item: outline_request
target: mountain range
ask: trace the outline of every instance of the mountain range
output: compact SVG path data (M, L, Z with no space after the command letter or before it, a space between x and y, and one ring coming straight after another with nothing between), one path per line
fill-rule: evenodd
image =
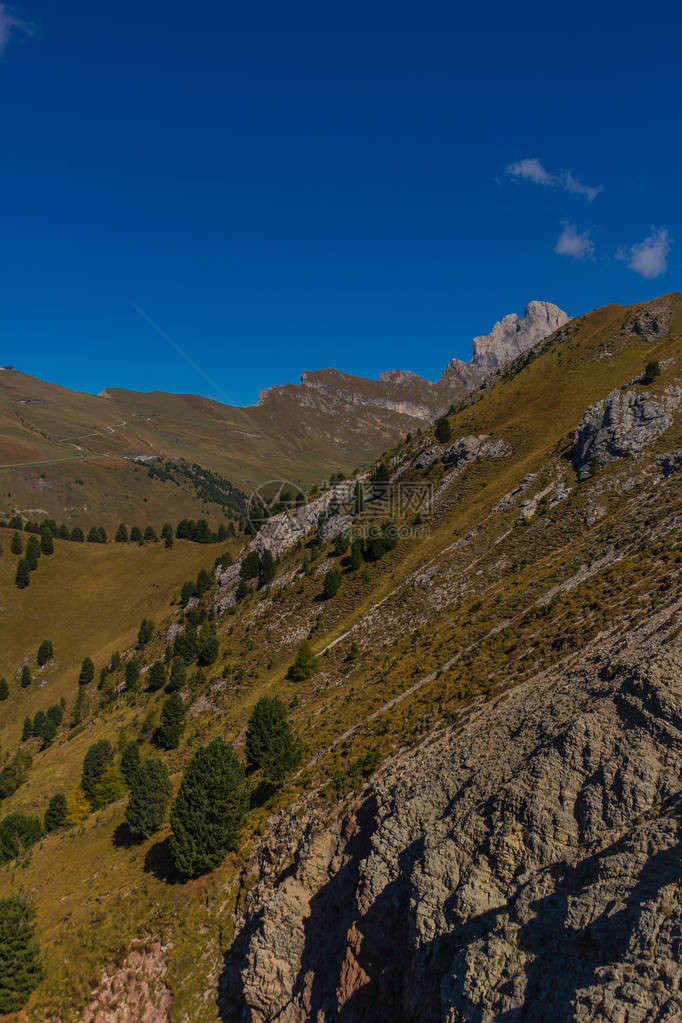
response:
M334 396L353 380L329 370L264 395L259 405L333 417L400 416L399 436L352 469L323 486L280 499L232 536L186 534L80 543L36 510L0 527L0 904L19 898L25 917L9 936L0 912L0 956L15 955L16 970L0 972L0 1002L14 1023L472 1023L605 1023L680 1019L682 895L682 293L628 306L609 305L573 318L541 303L476 340L473 363L450 365L437 384L393 372L348 393L410 401L431 418ZM73 505L81 522L123 501L121 485L137 486L135 512L167 518L180 509L192 519L243 514L241 481L221 473L221 435L236 438L236 411L199 398L153 395L76 396L7 370L2 375L5 442L53 452L76 442L89 508ZM45 461L34 470L47 504L63 487L58 464ZM135 424L82 437L103 407ZM148 462L134 461L144 440L187 447Z
M567 315L549 302L530 302L524 316L508 315L489 335L475 338L473 359L467 363L453 359L435 384L405 370L387 371L376 381L328 369L304 373L300 384L274 387L262 392L257 406L232 407L205 397L107 388L98 396L68 390L6 367L0 374L0 489L3 499L0 515L34 518L42 513L84 528L99 522L111 531L121 520L159 527L170 516L174 521L192 513L199 498L203 515L216 527L227 513L239 516L245 502L232 489L248 492L271 478L289 480L303 488L372 460L408 433L418 431L513 359L569 320ZM216 475L214 491L198 478L193 465ZM165 471L149 473L153 464L165 463Z

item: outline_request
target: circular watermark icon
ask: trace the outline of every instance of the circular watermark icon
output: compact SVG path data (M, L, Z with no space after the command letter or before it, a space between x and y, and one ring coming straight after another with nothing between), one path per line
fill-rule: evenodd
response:
M247 519L254 530L258 531L262 525L275 515L283 514L292 518L297 509L306 504L306 496L304 491L295 483L289 480L274 479L265 482L255 489L250 496L247 507Z

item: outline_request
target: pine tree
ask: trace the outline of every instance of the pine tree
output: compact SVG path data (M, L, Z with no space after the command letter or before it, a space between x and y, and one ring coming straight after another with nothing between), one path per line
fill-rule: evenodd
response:
M115 543L128 543L128 531L126 526L124 523L120 523L118 527L117 531L115 535Z
M148 686L151 691L156 691L162 689L166 682L166 669L163 661L157 659L151 666L147 674Z
M154 741L164 749L174 749L179 746L183 730L186 710L184 702L177 692L173 692L164 703L162 708L160 725L155 734Z
M101 740L90 746L84 758L81 785L86 797L93 806L96 802L97 788L105 771L113 763L113 751L109 740Z
M275 561L270 551L267 548L263 553L260 560L260 572L259 581L261 586L266 585L274 579L276 574L276 566Z
M88 657L86 656L82 662L78 681L80 686L88 685L94 678L95 670L93 661Z
M28 664L23 664L21 672L21 687L26 688L31 685L32 678L30 669Z
M246 555L241 564L240 574L242 579L247 581L258 577L260 569L260 558L257 551L253 550Z
M137 648L140 649L146 645L153 637L154 629L154 623L149 619L143 618L138 633Z
M64 540L69 541L70 537L68 528L65 524L60 525L57 535L60 539Z
M54 554L54 545L52 532L44 526L41 530L41 534L40 547L41 553L48 556Z
M313 651L309 641L305 640L301 645L298 652L296 660L289 670L289 676L291 680L298 682L306 680L313 675L317 667L317 658Z
M193 581L186 581L183 585L181 591L181 603L183 607L187 605L194 595L195 589L195 585Z
M198 574L195 588L197 595L201 597L211 586L213 582L213 578L207 570L201 569Z
M126 663L125 672L125 687L127 691L134 691L138 688L140 675L140 664L138 660L133 658Z
M36 659L39 666L43 666L54 657L53 645L51 641L46 639L39 646Z
M9 694L9 687L7 682L4 677L0 677L0 701L3 701L7 699Z
M140 528L136 526L131 528L130 535L130 542L133 543L138 543L138 544L143 542L143 537L142 532Z
M447 443L451 440L452 434L451 427L447 416L442 416L436 420L435 427L435 436L439 443L443 444Z
M14 532L11 543L11 553L17 555L21 555L23 551L23 546L21 537L18 532Z
M343 532L336 535L333 542L335 554L339 557L341 557L346 554L349 546L349 537L347 532Z
M22 732L22 741L26 741L33 736L33 724L32 720L29 716L25 716Z
M176 869L186 877L197 877L218 866L228 851L237 848L239 833L248 809L250 795L244 767L232 747L219 738L195 752L186 770L170 816L171 827L170 850Z
M29 565L26 559L22 558L18 562L15 580L16 585L18 589L23 589L29 586L30 582L30 572Z
M175 692L181 689L186 680L186 672L184 663L180 658L176 658L172 663L170 677L167 689L171 692Z
M167 768L159 758L148 758L140 764L131 781L129 802L125 812L125 817L132 835L138 841L145 839L160 827L165 817L172 793L172 786Z
M361 537L357 537L351 542L350 559L350 566L352 571L358 570L362 564L363 560L363 541Z
M124 749L121 758L121 771L125 780L127 785L131 788L134 777L140 765L141 760L139 746L137 742L133 741L127 744Z
M78 542L82 543L85 539L83 531L80 527L73 527L71 533L71 542Z
M266 780L276 783L281 782L287 773L297 766L302 757L302 744L288 723L284 705L276 698L262 697L256 704L249 720L247 729L245 750L247 762L250 766L262 769Z
M40 543L35 535L31 535L27 541L25 559L31 572L37 570L38 563L41 553Z
M39 944L35 935L35 910L31 903L19 896L13 895L0 901L0 1013L16 1013L23 1007L31 994L43 978L43 969Z
M44 828L46 832L52 832L66 825L66 796L62 793L57 793L51 799L45 814L44 821Z
M325 574L323 586L323 591L325 599L330 599L334 597L338 591L340 587L342 579L341 573L338 568L332 568Z
M198 663L203 666L208 666L214 663L217 659L219 651L219 644L215 635L211 635L206 639L199 652L198 659Z
M83 687L79 687L74 705L72 709L70 724L72 728L76 727L81 724L85 712L86 704L85 690Z

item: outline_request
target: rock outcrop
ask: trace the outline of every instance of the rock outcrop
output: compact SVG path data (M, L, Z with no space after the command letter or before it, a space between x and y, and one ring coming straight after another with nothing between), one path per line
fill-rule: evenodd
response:
M250 892L247 912L224 973L223 999L242 1000L242 1014L222 1016L256 1023L346 1020L350 1023L461 1023L532 1020L538 1023L672 1021L682 1018L682 896L680 892L682 789L682 658L679 639L682 608L679 602L624 638L617 627L569 664L559 664L497 700L480 706L462 726L394 760L337 823L319 820L318 828L283 813L271 847L285 849L297 841L295 864L281 871L273 851L259 884Z
M678 388L667 388L659 401L646 392L613 390L601 401L587 408L574 434L574 464L580 480L588 478L595 464L602 468L618 458L635 455L667 430L673 422L672 411L679 405L682 394Z
M494 326L490 334L473 338L474 355L470 362L452 359L443 375L462 380L468 388L476 386L487 376L508 364L566 323L571 318L554 304L542 301L532 301L528 304L524 317L510 313Z

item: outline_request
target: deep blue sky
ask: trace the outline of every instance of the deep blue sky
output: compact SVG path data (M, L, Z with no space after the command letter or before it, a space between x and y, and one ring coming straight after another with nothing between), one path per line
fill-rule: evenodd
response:
M129 299L146 312L235 403L253 401L262 386L296 380L303 369L332 365L368 376L396 366L436 378L451 356L469 357L472 335L488 332L496 319L536 298L553 300L574 315L610 301L634 302L680 287L680 44L682 21L677 2L609 0L545 3L321 2L199 3L18 0L0 5L0 101L2 105L1 361L77 389L98 391L107 385L220 394L133 310Z

